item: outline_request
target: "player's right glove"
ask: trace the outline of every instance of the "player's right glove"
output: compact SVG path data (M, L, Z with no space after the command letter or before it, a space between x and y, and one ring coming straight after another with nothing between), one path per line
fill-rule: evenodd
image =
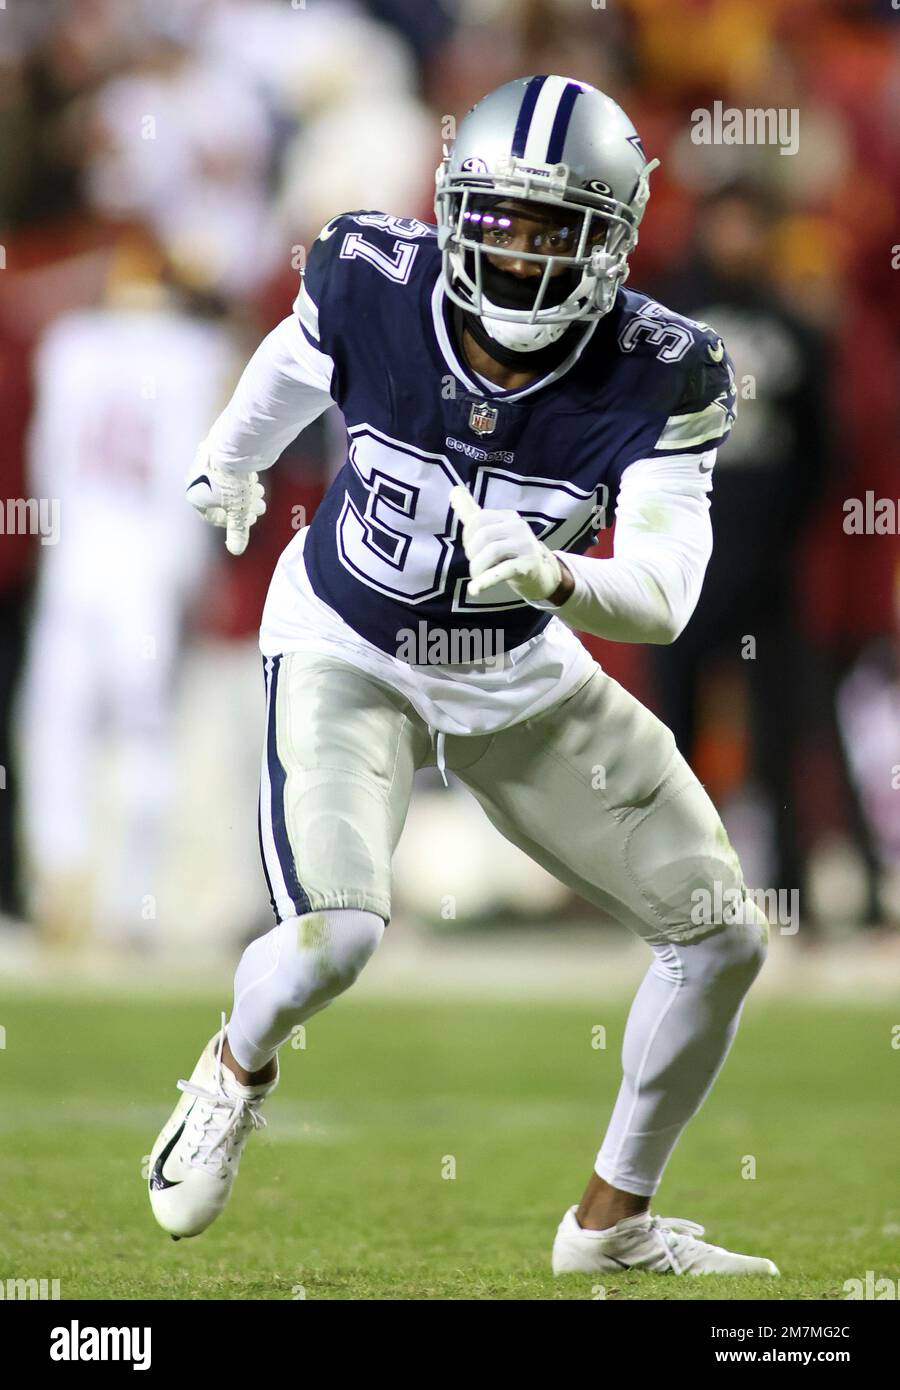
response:
M247 547L250 528L258 517L265 512L264 491L256 472L238 474L210 463L205 441L199 447L187 481L187 499L211 525L226 528L226 548L232 555L241 555Z
M560 561L536 535L526 520L512 509L482 509L465 486L457 485L449 493L451 505L463 524L462 541L470 565L469 596L475 597L493 586L506 582L525 602L538 603L548 600L560 587L563 577Z

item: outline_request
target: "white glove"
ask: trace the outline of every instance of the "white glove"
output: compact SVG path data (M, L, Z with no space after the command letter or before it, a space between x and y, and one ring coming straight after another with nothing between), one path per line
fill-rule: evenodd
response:
M464 486L457 485L450 492L451 505L463 523L463 546L470 565L468 592L473 598L496 585L506 581L520 597L529 602L544 602L555 593L563 580L560 561L535 534L523 517L513 510L482 509Z
M211 525L226 528L226 549L233 555L241 555L247 547L250 528L258 517L265 512L264 491L256 472L237 474L210 463L205 443L200 445L187 481L187 499Z

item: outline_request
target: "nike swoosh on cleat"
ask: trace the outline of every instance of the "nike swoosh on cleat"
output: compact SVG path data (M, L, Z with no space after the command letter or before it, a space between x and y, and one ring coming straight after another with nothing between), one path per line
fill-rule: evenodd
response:
M190 483L187 489L188 491L195 486L199 484L206 484L211 490L211 485L209 477L205 474L201 474Z
M186 1120L193 1109L192 1105L180 1127L158 1157L152 1171L149 1185L152 1190L165 1190L180 1184L182 1180L174 1181L166 1179L163 1170L165 1164L184 1131Z

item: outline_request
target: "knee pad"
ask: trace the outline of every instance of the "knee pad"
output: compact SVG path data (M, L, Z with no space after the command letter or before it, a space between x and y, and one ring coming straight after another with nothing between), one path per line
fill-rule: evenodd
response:
M746 908L739 921L732 921L705 937L679 947L679 958L695 982L714 983L720 987L732 987L741 995L747 991L760 971L767 955L768 924L760 909L750 898L745 900Z
M382 939L385 923L374 913L353 909L328 909L285 920L275 928L277 956L276 969L285 992L287 1004L304 1005L313 993L319 999L332 997L344 991L354 982Z

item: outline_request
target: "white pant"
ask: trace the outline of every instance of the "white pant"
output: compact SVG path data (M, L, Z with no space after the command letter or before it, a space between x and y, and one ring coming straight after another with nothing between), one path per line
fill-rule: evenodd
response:
M556 708L495 735L445 738L446 765L470 788L498 830L553 874L644 938L655 956L631 1008L623 1045L623 1082L594 1171L612 1185L639 1195L653 1195L677 1139L708 1093L733 1040L745 995L763 962L768 934L764 916L744 890L740 867L713 804L679 753L667 728L596 665L585 684ZM268 720L260 803L261 846L279 927L247 950L238 970L229 1040L236 1057L249 1071L263 1067L293 1026L316 1012L350 984L379 942L378 919L390 919L390 859L406 818L414 771L435 761L427 726L399 693L336 658L294 653L266 660Z
M698 921L701 894L741 890L741 868L712 802L677 750L670 730L596 665L588 681L560 706L494 735L445 737L446 766L472 791L500 832L562 881L652 943L689 940L704 935L716 922ZM261 835L264 863L278 919L322 908L352 907L390 918L390 861L406 818L415 770L436 763L427 725L398 692L335 658L293 653L265 660L269 712L261 782Z

